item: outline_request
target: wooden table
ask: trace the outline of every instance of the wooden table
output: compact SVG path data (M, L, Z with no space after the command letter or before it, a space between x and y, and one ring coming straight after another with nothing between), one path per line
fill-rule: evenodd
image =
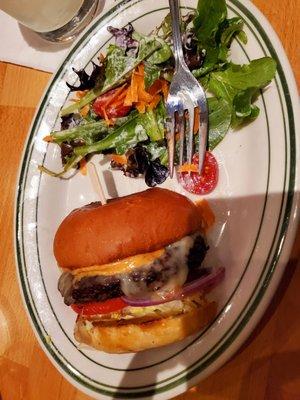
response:
M49 74L9 64L0 63L0 125L1 129L0 162L1 169L0 180L1 253L0 308L0 400L86 400L90 398L69 384L52 365L39 346L29 325L21 300L16 276L13 243L13 212L16 177L22 151L28 128L41 95L50 77ZM183 395L179 396L176 400L190 400L194 399L209 400L300 400L300 270L296 267L300 251L300 236L298 235L285 275L270 306L253 334L233 358L217 372ZM279 35L287 52L296 76L297 81L300 86L299 33L299 0L253 0L268 18Z

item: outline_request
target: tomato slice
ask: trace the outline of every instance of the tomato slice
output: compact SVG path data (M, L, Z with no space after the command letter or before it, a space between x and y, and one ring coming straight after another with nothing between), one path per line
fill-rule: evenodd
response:
M106 110L106 114L108 118L118 118L123 117L127 115L131 109L131 106L124 106L124 99L119 101L112 101L111 104L109 103L118 90L118 89L113 89L102 95L97 98L94 102L92 107L94 112L102 118L104 118L104 106L108 103Z
M110 299L103 302L93 302L78 304L72 304L71 307L76 313L83 315L89 316L99 314L106 314L123 309L124 307L129 306L121 299L123 298L112 298L114 299Z
M194 172L182 172L178 174L179 180L182 185L184 189L191 193L195 194L204 195L211 193L215 188L218 182L219 170L217 162L214 156L211 152L207 151L205 155L204 163L202 173ZM192 161L193 164L198 165L199 158L198 154L194 154Z

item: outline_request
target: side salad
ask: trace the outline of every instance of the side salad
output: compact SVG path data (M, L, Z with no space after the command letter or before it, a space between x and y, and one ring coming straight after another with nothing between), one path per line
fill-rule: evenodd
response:
M111 168L122 170L126 176L135 177L143 175L147 185L152 187L165 181L168 176L168 159L165 132L165 122L166 116L165 103L174 70L174 59L172 51L172 36L170 15L166 15L160 26L148 35L139 34L131 24L122 28L108 27L109 32L115 39L115 44L109 44L106 55L100 54L97 64L92 61L92 70L90 74L83 70L74 70L78 77L78 85L67 84L71 92L75 92L75 98L61 113L61 130L52 132L43 140L60 145L63 168L60 172L54 172L41 165L39 169L55 177L62 177L72 169L77 168L84 170L86 163L92 155L101 153L109 157ZM272 58L266 57L254 60L245 65L234 64L230 59L230 47L235 38L246 45L247 38L243 28L243 20L238 17L228 19L225 0L199 0L195 11L187 13L182 19L181 27L183 47L186 63L194 75L204 87L207 93L209 113L209 129L206 159L202 175L192 169L187 168L180 172L182 178L188 173L190 184L185 188L194 193L207 194L215 187L218 177L216 160L210 152L223 140L230 128L237 128L254 120L259 114L259 107L254 103L261 89L268 85L276 73L276 63ZM197 153L193 160L197 163Z

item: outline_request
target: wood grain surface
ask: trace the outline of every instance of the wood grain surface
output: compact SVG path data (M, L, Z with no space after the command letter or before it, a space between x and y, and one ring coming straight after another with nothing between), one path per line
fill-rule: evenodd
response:
M28 129L36 107L50 76L50 74L0 62L0 127L1 133L0 156L0 218L1 222L0 307L0 400L86 400L91 399L76 389L63 378L49 361L37 343L28 321L22 304L15 271L15 264L13 244L13 226L14 222L13 209L17 171ZM275 400L300 400L300 272L299 268L300 238L298 234L292 255L282 281L271 304L255 331L234 357L215 373L184 394L175 400L258 400L262 399ZM300 0L254 0L254 2L270 21L281 40L290 60L299 86L300 82L299 19Z

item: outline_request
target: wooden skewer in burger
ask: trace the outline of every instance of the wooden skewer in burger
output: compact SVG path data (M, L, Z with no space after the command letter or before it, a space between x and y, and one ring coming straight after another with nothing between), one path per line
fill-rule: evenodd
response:
M109 201L107 204L95 203L74 210L63 220L57 231L54 241L54 254L58 264L64 271L59 280L58 287L66 303L78 314L75 327L75 337L78 342L87 344L97 349L112 353L136 352L169 344L180 340L200 330L215 317L217 304L206 300L204 293L224 277L224 269L209 271L201 267L207 248L203 235L203 221L195 204L182 195L165 189L153 188L142 192Z

